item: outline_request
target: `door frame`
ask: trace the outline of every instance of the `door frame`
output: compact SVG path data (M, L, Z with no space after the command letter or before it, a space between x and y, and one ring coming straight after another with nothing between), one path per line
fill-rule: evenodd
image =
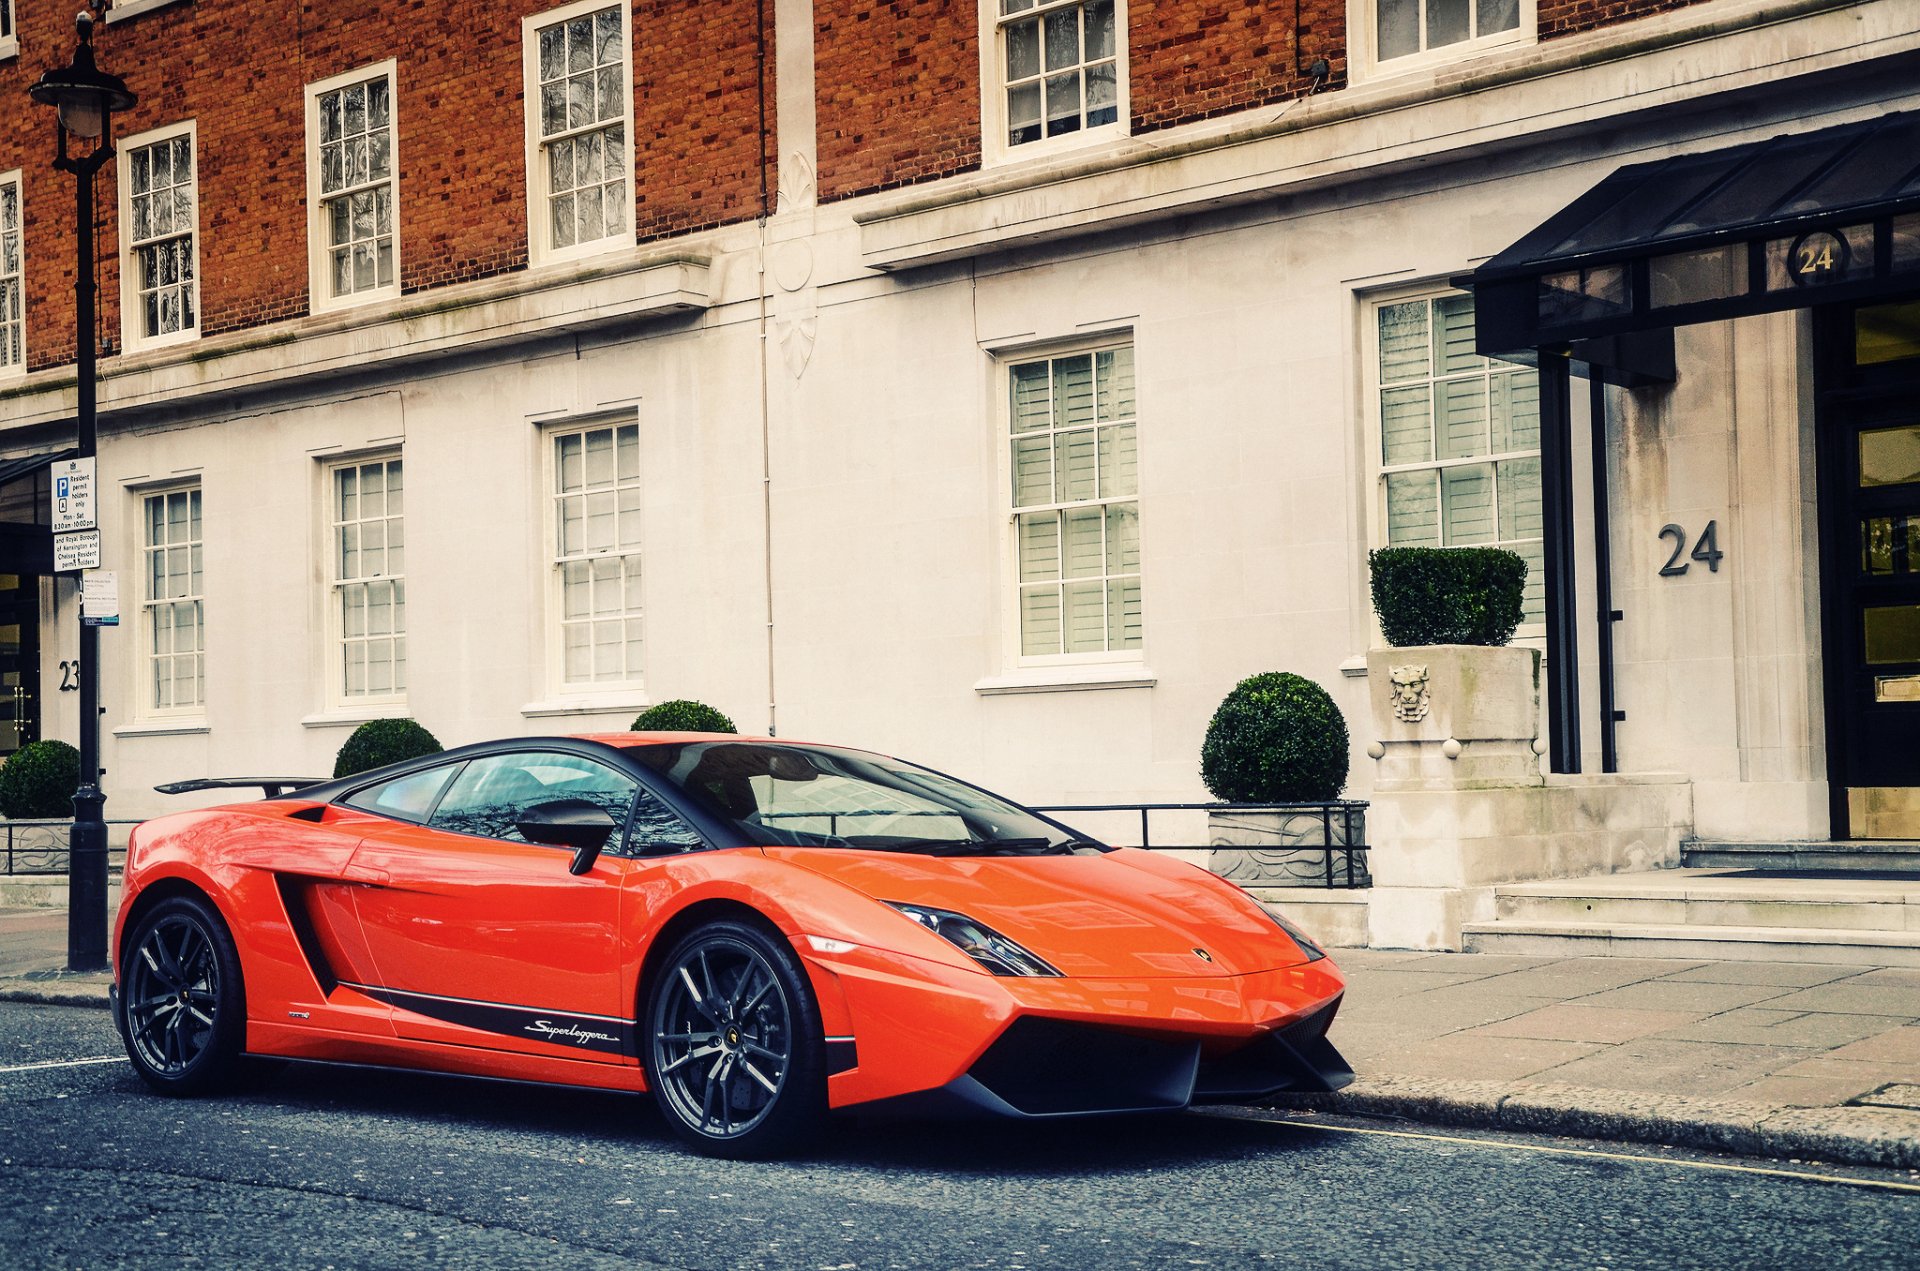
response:
M1897 372L1861 372L1854 364L1854 321L1857 308L1920 300L1920 290L1909 296L1880 297L1870 301L1812 307L1818 560L1822 647L1821 670L1830 831L1833 840L1853 840L1848 789L1851 743L1845 723L1845 705L1855 661L1850 588L1843 582L1853 577L1859 545L1843 475L1850 471L1851 407L1863 399L1882 396L1902 378ZM1847 523L1841 524L1840 510L1844 505L1850 513ZM1920 381L1920 369L1909 373Z

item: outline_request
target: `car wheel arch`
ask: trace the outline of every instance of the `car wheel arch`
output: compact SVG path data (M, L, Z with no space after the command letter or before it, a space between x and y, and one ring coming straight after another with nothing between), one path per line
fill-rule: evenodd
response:
M142 888L134 900L132 908L120 916L119 928L123 938L137 930L148 913L159 904L171 898L185 896L202 901L218 914L231 933L233 924L206 888L189 879L177 876L168 876L154 881Z
M785 943L790 939L772 918L762 911L742 901L729 898L714 897L695 901L672 915L650 936L635 987L635 1018L642 1021L653 984L667 956L689 930L717 921L728 920L754 925L771 937Z

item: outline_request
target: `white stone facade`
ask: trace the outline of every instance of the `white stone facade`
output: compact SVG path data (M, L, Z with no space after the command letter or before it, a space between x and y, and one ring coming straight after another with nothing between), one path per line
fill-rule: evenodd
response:
M105 563L121 573L125 620L102 639L109 817L159 812L154 783L199 776L325 774L352 725L373 712L416 717L449 745L502 735L621 728L651 700L697 697L755 730L886 749L1035 802L1198 800L1201 734L1218 700L1246 674L1291 669L1331 689L1355 737L1350 796L1370 794L1366 550L1380 543L1378 441L1365 404L1370 304L1445 287L1620 165L1920 106L1920 39L1908 1L1736 0L1319 97L885 195L817 206L810 187L808 23L781 23L782 192L777 216L580 267L563 265L108 361L101 389ZM1807 324L1788 315L1681 331L1679 383L1670 390L1615 395L1612 528L1622 769L1689 777L1697 831L1727 838L1826 835ZM1143 647L1103 658L1035 666L1018 653L1003 369L1009 360L1125 341L1136 369ZM603 692L567 691L561 680L547 504L550 429L609 421L638 423L642 480L644 681ZM395 452L405 458L409 680L403 705L358 711L329 694L327 463ZM203 492L205 710L158 715L140 706L145 664L136 612L142 495L192 482ZM61 580L43 603L44 735L73 736L73 695L51 692L76 645L73 585ZM0 398L0 417L23 453L74 407L71 371L51 371ZM1662 524L1719 525L1722 567L1662 579ZM1575 488L1590 491L1577 409Z

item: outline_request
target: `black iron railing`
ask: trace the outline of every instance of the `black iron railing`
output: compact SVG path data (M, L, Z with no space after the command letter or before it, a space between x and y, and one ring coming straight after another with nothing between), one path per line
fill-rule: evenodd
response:
M68 871L70 834L73 822L69 819L0 820L0 876L61 875ZM108 821L109 853L109 872L118 873L124 863L127 832L119 827L131 827L141 823L137 820Z
M1234 881L1257 886L1306 886L1360 888L1369 886L1364 801L1343 800L1320 803L1278 804L1245 804L1224 802L1026 805L1034 811L1056 818L1107 842L1153 850L1207 852L1207 867ZM1201 843L1163 833L1159 842L1154 840L1155 814L1183 814L1189 825L1206 813ZM1095 830L1090 814L1110 822L1138 817L1137 842L1130 829Z

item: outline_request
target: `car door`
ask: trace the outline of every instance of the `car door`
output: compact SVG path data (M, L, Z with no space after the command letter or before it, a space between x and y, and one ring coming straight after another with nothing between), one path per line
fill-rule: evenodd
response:
M633 1019L621 995L619 923L622 876L632 863L609 851L585 875L571 875L572 849L526 841L515 826L529 808L559 799L586 799L608 810L617 827L609 846L618 846L637 787L631 778L594 759L558 751L521 751L472 758L454 775L424 824L392 822L367 832L349 864L348 875L364 884L356 899L378 984L366 988L392 1006L395 1030L401 1038L615 1063L632 1054Z

